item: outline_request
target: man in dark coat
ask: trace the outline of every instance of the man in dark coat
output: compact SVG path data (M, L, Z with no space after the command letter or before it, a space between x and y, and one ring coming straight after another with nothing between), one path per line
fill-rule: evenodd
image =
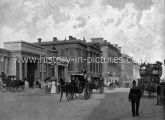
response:
M133 118L135 115L138 116L139 116L139 108L141 96L141 92L140 87L139 89L136 85L136 81L134 79L133 84L133 86L130 90L129 97L129 101L131 101L132 109L132 114Z
M84 66L81 72L83 74L85 81L87 78L87 73L85 68Z
M85 67L83 67L82 71L81 71L84 75L87 74Z

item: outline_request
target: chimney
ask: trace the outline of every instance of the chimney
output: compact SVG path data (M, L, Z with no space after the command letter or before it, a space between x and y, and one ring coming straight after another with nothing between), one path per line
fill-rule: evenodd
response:
M41 44L42 39L40 38L37 39L39 44L40 42Z
M107 43L107 40L104 40L104 43Z
M57 37L53 37L53 42L56 42L57 41Z
M83 42L86 42L86 40L84 36L83 37Z
M69 40L72 40L73 38L73 36L69 36Z
M69 40L76 40L76 37L70 36L69 35Z

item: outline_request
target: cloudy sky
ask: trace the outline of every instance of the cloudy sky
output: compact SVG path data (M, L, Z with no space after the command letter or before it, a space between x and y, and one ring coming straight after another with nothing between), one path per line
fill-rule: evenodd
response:
M162 60L165 56L164 52L165 48L165 7L164 0L0 0L0 46L3 47L3 42L8 41L23 40L31 42L35 42L38 37L42 37L45 42L51 40L53 36L55 36L62 40L70 35L72 35L80 39L84 36L89 42L91 37L104 37L104 39L114 44L117 44L122 47L122 51L130 55L139 60L141 58L147 61Z

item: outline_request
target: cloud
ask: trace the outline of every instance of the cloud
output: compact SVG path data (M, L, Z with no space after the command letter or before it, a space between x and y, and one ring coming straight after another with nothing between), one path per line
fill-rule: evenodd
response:
M1 42L8 40L23 39L32 42L36 41L36 37L42 37L45 41L50 40L53 36L57 36L59 39L63 39L67 36L72 35L82 39L83 35L88 41L93 37L103 37L110 42L115 44L119 44L124 52L129 54L138 59L145 58L143 59L151 58L153 61L157 59L162 59L164 56L163 50L165 50L165 32L164 34L165 28L161 26L163 26L164 22L164 7L163 0L141 0L137 1L133 0L125 0L124 2L120 1L119 3L105 0L80 0L82 1L74 0L33 0L17 0L17 4L14 0L8 0L4 1L0 0L0 38Z
M136 8L140 10L145 10L150 8L151 6L152 4L153 6L153 1L151 0L104 0L103 4L107 5L107 4L111 5L111 6L119 9L123 9L127 3L131 3L131 2L135 4Z

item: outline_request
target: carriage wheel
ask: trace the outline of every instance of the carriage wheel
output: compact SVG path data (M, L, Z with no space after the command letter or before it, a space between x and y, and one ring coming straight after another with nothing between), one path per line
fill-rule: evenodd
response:
M90 89L89 88L85 88L84 91L84 96L85 100L88 100L90 97Z

